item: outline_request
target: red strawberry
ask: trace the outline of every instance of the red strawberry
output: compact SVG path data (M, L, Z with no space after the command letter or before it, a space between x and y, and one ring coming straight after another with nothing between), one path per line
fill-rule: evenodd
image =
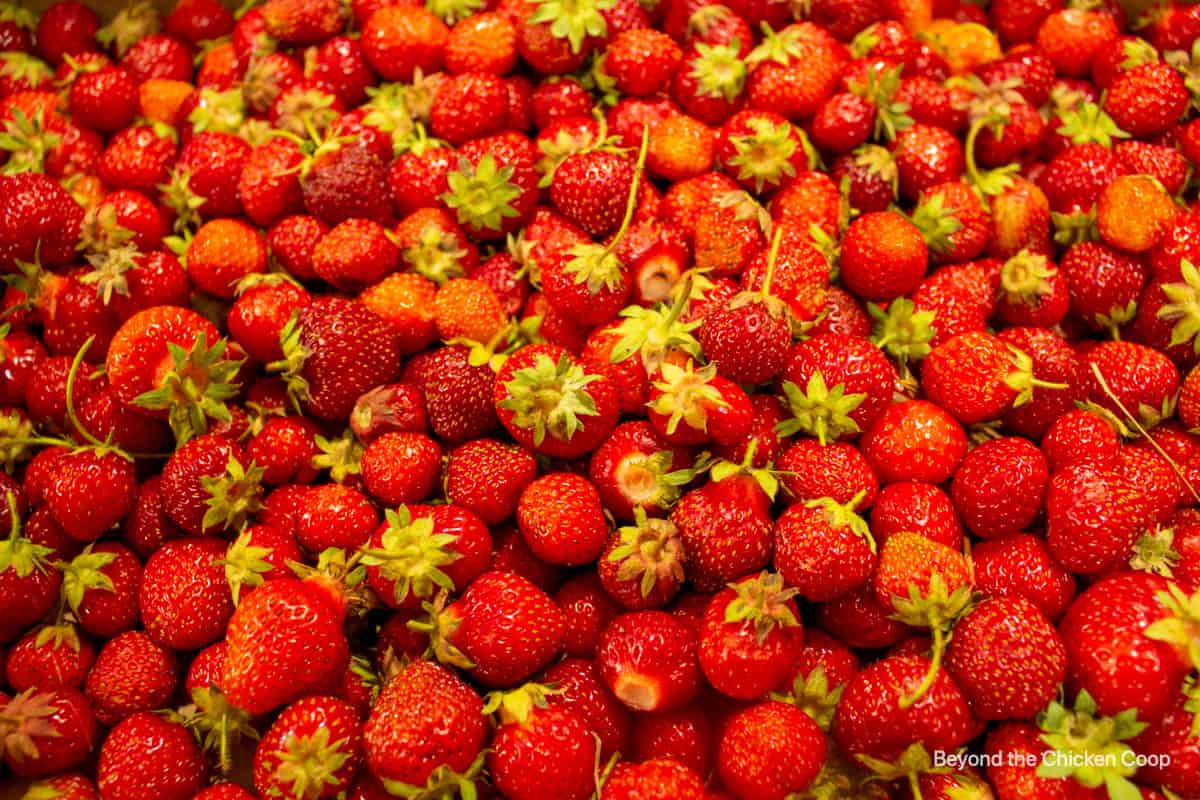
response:
M597 652L597 659L605 685L626 705L640 711L669 711L687 706L696 696L703 681L697 658L697 634L693 628L667 612L659 611L637 611L618 616L603 633Z
M140 631L126 631L108 641L101 650L85 682L85 692L100 723L110 726L131 715L164 707L170 702L178 685L178 667L175 654L160 646Z
M1055 697L1066 671L1067 657L1064 645L1056 630L1034 604L1021 596L987 599L972 609L955 624L953 637L946 653L946 669L961 688L975 716L981 719L1031 719Z
M699 633L699 663L708 683L724 695L744 700L759 698L785 683L804 638L793 596L796 590L785 590L783 578L777 574L763 573L756 577L747 577L716 594L706 609Z
M488 364L474 365L470 363L468 347L456 345L426 351L408 361L402 374L402 381L418 386L423 393L430 427L436 436L451 443L457 443L486 434L497 425L494 397L496 389L496 375Z
M62 582L62 574L48 559L54 552L52 548L37 544L22 534L15 494L8 492L11 529L8 538L0 543L0 553L6 566L0 573L0 599L13 610L0 625L0 642L10 642L16 639L29 627L45 616L53 607Z
M225 573L220 562L226 551L226 542L212 538L175 540L165 543L146 563L140 590L140 608L142 621L148 634L158 643L177 651L197 650L222 638L234 607Z
M677 528L682 542L690 580L696 587L711 590L764 567L770 560L772 548L771 525L769 511L771 499L753 475L736 471L727 477L712 480L703 486L686 493L672 511L670 518Z
M963 531L954 504L947 493L935 485L918 481L902 481L885 485L880 491L870 513L870 531L876 542L881 545L892 534L904 531L918 531L927 538L951 547L959 547L963 538Z
M969 529L986 539L1020 531L1031 523L1042 507L1042 500L1049 477L1045 458L1039 449L1026 440L1014 437L1005 437L984 443L966 455L955 474L951 489L956 509Z
M920 230L899 214L889 211L866 213L851 223L842 242L840 265L840 274L845 287L858 296L869 300L884 301L913 291L924 277L928 258L927 248Z
M733 446L744 438L753 424L754 410L746 393L734 382L716 374L716 364L698 368L689 358L683 366L668 362L661 363L658 374L661 379L653 382L648 405L650 422L664 439L674 445L696 445L711 441L719 445Z
M648 713L639 715L638 724L634 731L633 758L638 761L670 760L690 768L698 774L707 774L711 767L714 744L713 730L714 724L710 716L693 706L679 711Z
M215 533L228 529L237 530L253 512L261 508L259 500L263 470L248 460L238 443L216 433L211 433L190 441L172 453L164 467L159 491L163 509L172 521L191 534Z
M497 711L498 723L487 757L487 767L498 790L514 800L534 800L552 797L570 800L590 797L595 790L594 765L597 759L597 739L583 719L573 712L561 706L547 707L544 687L529 684L509 692L493 694L484 711Z
M827 497L845 505L855 500L862 508L873 504L879 492L879 480L859 449L849 442L834 442L822 445L818 439L801 438L793 441L776 462L774 467L781 472L781 479L789 498L799 502L818 500Z
M489 732L482 701L470 687L449 670L427 661L414 661L384 686L363 730L366 763L372 774L385 781L418 786L452 784L460 776L477 772L476 760L485 745Z
M804 791L819 773L826 757L826 746L822 732L809 716L794 706L771 699L739 711L728 720L721 735L717 757L717 771L723 783L741 796L780 800L793 793Z
M1049 619L1057 621L1075 594L1075 583L1070 574L1054 560L1044 540L1027 534L1011 534L999 538L978 543L973 549L972 557L977 589L986 597L1022 597L1031 601Z
M12 176L0 176L0 193L9 199L0 215L0 270L11 272L16 270L16 261L33 262L37 257L43 265L51 266L69 263L73 258L84 216L83 210L58 183L40 174L26 173Z
M634 525L620 528L610 538L597 567L600 581L608 594L625 608L635 610L665 606L677 594L684 580L683 551L677 528L669 520L649 519L642 507L634 508Z
M32 629L13 645L8 652L4 670L8 685L19 692L34 688L45 690L71 689L79 691L95 657L95 649L90 640L80 636L74 625L42 625Z
M290 793L295 796L316 800L333 797L350 787L362 759L362 724L356 709L345 701L325 696L309 696L285 708L256 746L254 757L254 785L256 790L265 795Z
M5 704L0 711L5 723L0 729L3 745L0 754L11 771L20 777L40 777L76 768L89 756L95 745L97 732L96 719L85 697L73 689L41 691L31 688L11 698L0 693L0 698Z
M782 389L794 418L778 425L779 432L787 435L802 432L815 436L823 443L866 430L881 414L890 400L896 378L895 371L882 352L866 339L829 333L817 335L792 347L782 378Z
M441 473L442 451L436 442L423 433L401 432L389 432L375 439L364 449L361 466L364 484L368 492L376 499L389 506L424 500L433 493Z
M547 563L577 566L596 561L608 537L608 527L598 493L593 485L584 478L571 473L553 473L534 480L522 492L517 508L517 519L520 530L535 555Z
M700 797L704 795L704 787L698 773L674 759L662 758L619 763L604 783L599 800L670 800L687 797Z
M633 715L601 682L599 667L594 661L577 658L567 658L548 669L542 676L543 683L554 687L557 691L546 698L547 705L553 708L562 708L577 714L600 739L601 758L607 758L618 752L629 752Z
M475 439L461 445L450 453L446 465L446 495L451 502L474 512L486 524L495 525L510 517L516 510L521 493L537 475L537 464L526 450L489 439Z
M341 588L320 577L304 579L280 579L266 582L244 596L230 620L227 633L228 653L221 672L220 686L232 705L255 715L278 708L314 692L327 691L341 680L349 659L348 645L342 629L345 613L345 602Z
M152 713L138 713L124 720L111 730L100 750L97 782L103 798L114 800L134 800L151 796L165 800L190 800L202 787L207 767L203 755L190 733L183 725Z
M967 449L966 437L958 423L942 408L930 402L916 400L890 405L866 432L861 443L863 454L883 483L899 480L921 480L933 483L941 483L948 479L956 469Z
M774 521L774 563L788 585L795 588L798 594L812 601L826 601L864 585L870 578L876 565L875 542L862 517L855 513L856 500L844 505L826 497L792 506Z
M547 455L568 458L590 451L612 431L617 419L617 399L612 383L604 376L587 374L575 358L562 348L548 344L524 346L507 360L496 375L494 397L497 415L516 440L525 447Z

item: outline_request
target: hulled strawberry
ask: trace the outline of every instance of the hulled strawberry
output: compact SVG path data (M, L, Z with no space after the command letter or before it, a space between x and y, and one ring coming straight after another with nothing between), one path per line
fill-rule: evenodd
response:
M686 707L700 691L702 676L697 658L697 633L692 626L667 612L648 610L622 614L612 621L602 636L597 652L597 661L605 685L627 706L640 711L669 711Z

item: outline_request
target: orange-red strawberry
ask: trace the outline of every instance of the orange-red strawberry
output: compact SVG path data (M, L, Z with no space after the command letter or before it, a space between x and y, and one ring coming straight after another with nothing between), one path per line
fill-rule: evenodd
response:
M568 799L589 797L595 790L594 765L598 758L598 739L584 719L566 706L547 706L544 687L533 683L520 688L491 696L484 710L497 712L498 722L487 756L488 769L497 788L512 800L536 800L549 797Z
M600 554L608 537L608 525L605 519L598 492L586 478L570 473L552 473L531 482L522 493L517 506L517 522L523 536L534 554L547 563L577 566L593 562Z
M148 796L154 796L169 800L183 800L196 795L202 789L207 769L207 763L191 732L182 724L153 713L138 713L122 721L111 730L100 749L96 780L102 797L114 800L134 800Z
M827 746L821 729L804 711L792 705L774 700L766 700L739 711L730 717L721 733L716 759L717 772L723 783L741 796L780 800L796 792L802 792L814 781L826 760Z
M648 610L627 613L616 617L602 634L596 656L603 682L624 704L638 711L670 711L684 708L696 698L703 681L697 657L697 632L691 623L664 611Z
M871 577L877 560L875 543L864 519L854 511L855 502L843 505L828 497L794 505L776 519L773 527L774 563L788 586L793 587L799 595L814 601L825 601L844 594L865 584Z
M217 297L231 299L236 295L238 282L250 275L265 272L267 265L267 251L261 236L254 228L239 220L221 218L205 223L196 233L187 248L186 264L189 278L202 290Z
M493 346L498 336L505 330L508 320L500 301L490 286L483 282L472 278L453 278L439 288L434 299L433 310L438 336L446 341L461 339Z
M262 17L266 32L286 45L299 46L318 44L338 33L344 24L342 6L335 0L269 0L262 6Z
M925 274L928 257L928 250L920 230L899 214L891 211L867 213L852 222L846 232L842 243L840 263L840 276L847 289L866 300L884 301L907 294L916 288Z

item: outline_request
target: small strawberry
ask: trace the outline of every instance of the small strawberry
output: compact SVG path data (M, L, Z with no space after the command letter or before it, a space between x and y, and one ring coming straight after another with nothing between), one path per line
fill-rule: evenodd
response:
M550 563L576 566L596 561L608 537L608 525L604 517L599 495L594 486L584 478L571 473L553 473L534 480L522 492L517 508L517 519L520 530L535 555Z
M683 367L666 361L658 368L661 379L653 382L648 405L650 422L665 440L676 445L696 445L711 441L721 445L734 445L748 433L753 421L753 408L747 395L735 382L716 374L716 364L699 368L689 359Z
M782 376L781 390L793 418L780 424L776 429L785 436L801 432L815 437L823 444L864 431L882 414L890 401L896 379L895 371L883 353L864 338L829 333L816 335L791 347Z
M899 295L907 294L916 288L925 274L928 253L924 238L919 229L899 214L891 211L863 214L850 224L841 245L840 276L847 289L862 298L879 301L889 300Z
M547 706L546 688L535 684L527 684L513 691L493 693L484 707L485 713L497 713L498 722L487 757L487 767L498 790L514 800L533 800L550 797L579 800L590 797L595 790L594 764L598 758L597 739L583 719L568 708Z
M161 708L169 704L177 688L179 673L176 656L141 631L126 631L108 641L100 651L85 683L84 691L100 723L111 726L132 715Z
M1003 437L985 442L967 453L956 472L950 490L956 510L968 528L978 536L989 539L1026 529L1039 513L1049 477L1046 459L1038 448L1027 440L1015 437Z
M730 717L721 734L717 755L717 772L723 783L741 796L761 797L765 800L780 800L795 792L803 792L816 778L826 758L826 745L821 730L809 716L794 706L773 700L767 700L739 711Z
M449 29L438 17L420 7L384 6L368 17L363 25L362 45L367 59L376 72L389 81L411 81L418 68L425 73L437 72L443 64L443 53Z
M19 692L34 688L43 690L80 689L84 679L95 658L95 648L89 639L82 637L72 624L41 626L30 630L9 649L4 667L8 685Z
M882 543L893 534L905 531L920 531L926 538L955 548L962 542L963 532L955 507L948 494L937 486L922 481L902 481L888 484L881 489L870 513L870 531L877 543Z
M306 800L320 800L333 797L349 787L362 759L362 723L356 710L348 702L327 696L309 696L285 708L254 749L254 787L263 795L286 794Z
M0 754L11 771L19 777L41 777L79 767L96 745L97 731L96 719L85 697L77 691L69 689L47 690L29 689L13 697L0 695L5 704L0 712L5 722L0 727L0 740L3 744Z
M779 516L774 525L774 563L788 586L795 587L797 594L813 601L826 601L864 585L871 577L877 560L875 543L865 521L854 510L859 498L843 505L827 497L795 505Z
M646 421L633 421L619 424L609 437L591 453L588 476L599 493L604 509L620 520L631 520L639 507L652 516L662 514L679 498L680 490L674 479L693 462L689 448L671 445Z
M468 347L455 345L426 351L409 360L401 376L402 381L417 386L423 393L430 427L434 434L450 443L458 443L489 433L497 424L494 396L496 389L496 375L488 364L471 364Z
M166 543L147 561L142 577L139 602L141 619L148 635L158 643L177 651L197 650L222 638L234 607L225 572L220 562L226 552L226 543L214 538L172 540Z
M668 711L685 707L696 697L702 682L702 676L697 659L697 634L693 628L667 612L647 610L626 613L613 620L603 634L597 652L597 659L605 685L626 705L639 711Z
M202 788L207 768L204 757L189 731L181 724L152 713L138 713L124 720L111 730L100 750L96 780L103 798L114 800L136 800L149 796L170 800L189 800Z
M678 592L684 580L683 551L677 528L668 520L648 518L641 505L634 509L634 525L619 528L610 538L597 566L600 581L605 591L624 608L631 610L662 607L668 604Z
M24 631L46 615L52 609L62 582L62 573L48 560L54 551L49 547L37 544L23 534L16 496L10 491L7 495L10 512L10 532L8 538L0 543L0 552L5 568L0 571L0 598L15 611L0 624L0 641L7 643L17 639Z

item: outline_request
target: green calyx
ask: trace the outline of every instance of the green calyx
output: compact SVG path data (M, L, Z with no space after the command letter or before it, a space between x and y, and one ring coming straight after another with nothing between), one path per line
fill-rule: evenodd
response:
M897 760L890 762L861 754L856 756L861 765L870 771L874 780L885 784L903 780L907 782L910 792L914 800L921 800L922 796L919 786L919 775L924 774L948 773L952 769L948 767L934 767L932 758L922 743L918 742L908 747Z
M398 781L383 779L381 783L390 795L408 800L478 800L479 795L476 783L482 772L488 750L483 750L463 774L456 772L446 765L442 765L432 772L424 785L409 784Z
M747 75L746 66L740 56L739 42L736 38L729 43L722 45L710 45L698 40L695 46L697 56L692 60L691 74L697 83L697 95L705 97L719 97L733 103L742 93Z
M425 656L435 658L439 663L458 667L465 670L473 669L476 665L460 649L451 642L461 625L461 618L456 614L447 612L446 605L448 593L441 590L433 600L421 603L424 616L407 622L407 627L414 632L427 635L430 641Z
M955 621L967 613L971 607L974 593L969 583L951 590L940 572L934 571L930 577L926 592L914 584L908 584L908 597L892 596L893 618L913 627L928 627L932 636L932 646L928 669L920 684L910 693L900 699L901 708L909 708L927 693L935 681L942 662L949 637L949 633Z
M568 156L593 151L602 151L620 154L625 152L624 148L618 147L616 138L608 136L606 122L601 120L599 135L593 134L590 129L571 130L566 128L557 129L553 138L539 137L537 144L540 156L535 166L540 176L539 187L545 189L551 185L556 170Z
M747 123L753 132L729 137L736 152L728 161L726 166L736 168L736 178L741 181L753 181L756 192L761 194L765 187L778 185L787 179L795 177L796 169L792 162L799 144L794 134L795 128L788 122L773 123L764 117L752 117Z
M1129 37L1122 44L1123 59L1119 65L1122 70L1129 70L1145 64L1153 63L1159 60L1159 53L1150 43L1139 37Z
M18 464L29 460L32 456L34 445L28 441L34 434L33 422L17 410L13 410L6 413L0 413L0 463L8 474L13 474Z
M161 18L154 6L149 0L139 0L118 12L111 21L97 32L96 37L99 42L112 47L118 57L123 56L137 41L159 31L161 26Z
M369 99L364 105L367 111L362 123L391 136L394 154L398 155L408 150L418 126L408 106L407 87L398 83L382 83L378 86L366 89Z
M199 227L201 220L199 208L204 205L205 199L196 194L190 187L191 174L185 169L177 168L172 170L169 182L158 187L162 193L161 201L176 217L174 228L176 232L183 234Z
M408 508L402 506L397 511L387 510L386 515L387 529L378 548L363 549L362 564L378 568L382 577L393 583L394 599L397 604L405 603L410 594L423 600L433 597L440 589L452 593L456 588L452 580L441 568L462 558L461 554L450 548L460 538L456 535L435 533L432 517L424 516L413 519Z
M899 296L887 306L886 310L873 303L868 303L868 312L874 321L871 339L874 344L903 365L924 358L931 350L931 342L936 333L934 325L935 312L931 310L916 311L913 301Z
M208 431L210 419L227 423L231 417L225 402L238 394L239 387L232 382L244 362L225 359L228 340L221 338L209 348L206 334L202 331L189 350L174 343L168 343L167 348L174 366L160 379L159 388L145 392L134 399L134 404L142 408L167 411L169 422L178 446Z
M679 319L691 301L691 293L686 285L683 290L676 293L671 305L660 304L653 308L631 305L619 313L622 319L615 330L619 338L612 348L609 357L611 363L619 363L637 354L647 374L651 374L660 368L666 356L673 351L681 351L695 358L700 358L702 348L693 333L704 320L685 322ZM690 275L683 282L692 281Z
M351 430L347 429L340 436L329 438L320 435L316 436L314 440L320 452L312 458L311 464L315 469L328 470L332 480L337 483L344 483L352 476L361 474L361 461L364 450L364 446Z
M562 441L568 441L585 426L582 417L599 415L594 400L585 387L601 378L587 373L569 355L563 354L557 362L544 354L538 354L533 366L515 370L512 379L505 384L507 396L500 404L500 408L513 412L512 423L521 429L532 430L534 445L540 445L548 434Z
M945 196L943 192L937 192L923 198L911 214L910 219L914 226L920 230L928 248L934 253L941 254L949 252L953 248L952 235L962 229L962 223L956 213L959 209L945 206Z
M500 724L523 724L527 722L535 709L544 709L548 707L548 697L558 694L562 694L562 690L556 690L553 686L534 683L527 683L513 690L489 692L485 699L483 713L487 715L496 714Z
M875 177L890 187L893 200L898 195L898 170L892 153L884 147L876 144L864 144L855 149L853 153L855 165L863 169L870 175Z
M1135 544L1129 563L1131 569L1148 572L1168 578L1173 577L1173 571L1180 560L1180 554L1173 549L1175 533L1174 528L1159 526L1154 531L1143 534Z
M9 175L24 173L43 173L47 155L62 142L62 136L45 128L42 109L38 109L31 118L18 108L14 107L0 134L0 149L9 153L9 159L0 170L0 174Z
M20 4L6 0L0 3L0 21L13 23L29 32L33 32L37 26L38 16L31 10Z
M788 703L802 710L820 726L822 730L829 731L836 708L845 687L845 683L831 688L824 666L818 665L806 675L802 674L797 675L789 692L785 693L772 692L771 699Z
M210 131L237 135L247 119L247 110L243 92L236 88L223 91L207 87L200 89L199 101L189 114L187 120L195 134Z
M829 497L816 498L805 503L805 507L820 509L828 526L835 529L848 528L856 535L866 540L873 553L877 551L876 543L870 532L865 519L854 510L865 496L865 490L857 493L848 503L842 504Z
M763 467L755 467L754 462L758 444L756 439L751 439L746 449L742 460L739 464L726 459L712 460L707 453L702 453L690 471L681 471L680 478L682 482L689 482L698 474L707 470L712 482L719 482L740 476L749 478L754 481L772 503L777 497L779 486L779 473L772 469L770 464Z
M788 602L797 594L797 589L786 589L781 575L764 571L757 577L728 585L737 595L726 607L724 618L725 623L750 623L753 627L756 639L760 645L775 628L796 627L800 623Z
M434 222L430 222L422 228L415 242L402 251L402 259L417 272L439 286L453 278L462 277L465 273L462 261L467 255L467 250L463 247L459 237Z
M0 753L6 756L10 763L22 764L27 760L33 760L39 758L39 751L34 739L50 739L63 735L50 720L59 710L53 704L55 692L36 693L37 688L30 688L13 697L6 705L0 708Z
M1031 401L1034 390L1038 388L1048 390L1064 390L1069 387L1064 383L1044 381L1035 377L1032 359L1028 354L1012 345L1007 345L1012 357L1011 361L1013 369L1005 379L1005 384L1011 389L1017 392L1012 404L1012 408L1017 408Z
M1060 118L1063 124L1055 131L1069 140L1075 145L1090 144L1098 144L1111 149L1114 139L1128 139L1130 134L1121 129L1109 115L1098 104L1091 102L1083 102L1073 109L1061 113Z
M980 170L976 160L975 153L977 138L984 128L990 128L996 136L1000 136L1008 116L998 118L991 114L982 114L972 123L964 142L964 154L966 166L966 182L978 193L986 204L986 198L1004 193L1013 185L1012 176L1018 172L1020 166L1014 163L988 170Z
M1158 599L1169 615L1151 624L1144 632L1148 638L1172 644L1189 658L1194 668L1200 669L1200 591L1195 592L1189 597L1177 583L1171 582L1168 587L1168 591L1159 594Z
M890 796L885 782L831 753L826 759L817 777L807 789L792 796L797 800L845 800L850 797L856 800L887 800ZM913 800L921 800L918 796Z
M1163 59L1181 73L1190 96L1190 106L1193 110L1200 109L1200 43L1193 41L1190 52L1178 51L1169 51L1163 54ZM1154 3L1145 16L1149 18L1152 13L1164 13L1170 6L1166 3Z
M290 91L281 98L275 107L278 111L275 126L280 130L291 132L299 136L310 134L314 131L320 135L328 129L341 113L335 107L336 99L333 94L317 89L308 89L301 91Z
M1097 716L1097 705L1086 691L1079 691L1072 709L1055 700L1038 716L1038 724L1043 732L1041 738L1043 742L1065 757L1044 760L1037 770L1038 777L1056 779L1072 778L1085 787L1092 789L1106 787L1110 800L1137 800L1142 796L1140 791L1130 780L1136 770L1131 747L1125 742L1145 730L1146 724L1137 721L1135 709L1128 709L1112 717Z
M1051 221L1054 229L1053 238L1054 242L1065 247L1082 242L1099 240L1099 234L1095 205L1090 210L1067 213L1051 212Z
M765 235L770 235L773 225L773 221L768 211L754 196L742 189L737 189L726 192L719 197L717 203L719 208L732 210L736 221L753 221Z
M130 243L134 236L132 231L120 225L117 220L115 207L110 204L103 204L97 208L89 209L86 214L80 236L79 250L89 253L88 259L98 271L106 265L92 262L92 256L107 256L110 252L124 249ZM131 252L122 253L118 258L119 263L128 264L126 271L136 265L130 262L137 252L136 248ZM127 284L123 281L114 289L124 295L128 295ZM85 275L83 281L97 284L98 279Z
M448 25L452 25L457 22L467 18L484 8L484 0L426 0L425 5L428 10L440 18Z
M1009 303L1014 304L1035 305L1043 298L1054 290L1048 280L1058 272L1044 255L1023 250L1011 257L1001 267L1001 290Z
M457 169L448 173L447 178L450 191L441 195L439 199L455 212L459 223L477 229L502 230L503 219L520 216L511 203L521 195L522 189L511 181L514 171L512 166L498 167L494 156L489 153L482 157L477 165L472 165L466 158L460 158Z
M244 740L257 742L259 735L248 713L230 704L220 690L211 686L191 689L191 702L172 714L178 722L190 730L203 750L216 756L217 765L222 774L228 774L233 768L233 754L238 743Z
M667 433L674 434L681 422L698 431L707 431L707 418L709 410L729 405L717 388L710 384L716 373L716 366L712 363L696 371L694 362L690 361L683 367L667 362L662 363L660 369L661 381L657 381L652 385L662 393L648 404L648 408L656 413L668 416Z
M244 468L234 455L230 455L225 474L220 476L202 476L200 480L202 487L209 496L205 502L208 507L202 522L204 529L238 530L243 526L250 515L262 508L260 497L262 490L261 480L266 470L251 462L249 468Z
M780 435L791 436L801 432L817 438L824 445L847 434L861 432L858 423L849 415L867 399L866 393L846 393L844 384L840 383L829 389L822 373L819 369L811 375L804 390L791 381L785 381L782 386L785 401L793 417L777 424L775 430Z
M273 569L273 565L265 559L272 554L272 549L251 544L250 534L244 530L229 547L225 557L219 562L223 568L225 576L230 588L234 604L240 603L241 589L246 588L253 588L264 583L264 575Z
M685 556L676 526L667 519L648 518L641 505L634 508L636 524L617 529L618 544L607 556L608 560L618 563L617 579L625 582L638 581L642 597L647 597L660 582L681 585L685 578L683 563Z
M774 31L768 23L764 22L760 26L763 33L763 39L748 55L745 60L747 65L752 68L769 61L783 65L789 64L793 58L798 58L804 54L804 47L801 41L801 32L794 26L789 26L778 32Z
M872 139L876 141L894 141L898 134L913 125L913 119L907 113L911 108L909 104L894 99L900 84L902 66L898 65L880 72L868 70L865 83L853 82L849 87L851 92L871 102L875 107L875 119Z
M350 757L347 747L348 742L346 738L330 741L330 730L322 727L307 735L289 734L274 754L276 765L269 779L274 786L288 786L288 796L297 800L317 800L327 794L327 787L338 785L340 781L337 772L344 767Z
M61 588L63 599L76 615L87 591L99 591L114 592L114 585L111 578L102 570L116 560L116 554L108 552L92 552L90 547L71 561L62 566L63 578Z
M79 278L83 283L96 286L98 295L105 305L110 305L114 293L128 298L129 292L127 273L137 268L137 257L140 253L137 247L130 242L101 252L92 253L87 258L93 269Z
M43 647L49 645L53 650L64 646L78 652L81 646L77 629L73 624L64 624L46 625L39 629L35 641L36 647Z
M33 542L21 535L22 524L14 493L10 491L6 493L11 522L9 537L0 543L0 574L12 569L20 579L29 576L35 571L45 575L53 566L48 558L54 554L53 549Z
M1172 347L1190 344L1194 352L1200 353L1200 273L1189 259L1185 258L1180 261L1183 282L1162 285L1162 292L1170 302L1161 307L1157 313L1157 317L1175 322L1171 335L1170 343Z
M298 312L294 312L280 332L280 342L283 358L266 365L268 372L279 374L285 384L288 396L297 413L302 413L302 404L312 400L308 381L303 377L304 367L312 352L303 342L303 331L299 321Z
M573 53L582 52L584 41L589 38L604 38L608 30L606 21L601 12L616 7L616 0L525 0L534 4L536 9L528 20L530 24L548 23L550 32L556 38L567 39Z

